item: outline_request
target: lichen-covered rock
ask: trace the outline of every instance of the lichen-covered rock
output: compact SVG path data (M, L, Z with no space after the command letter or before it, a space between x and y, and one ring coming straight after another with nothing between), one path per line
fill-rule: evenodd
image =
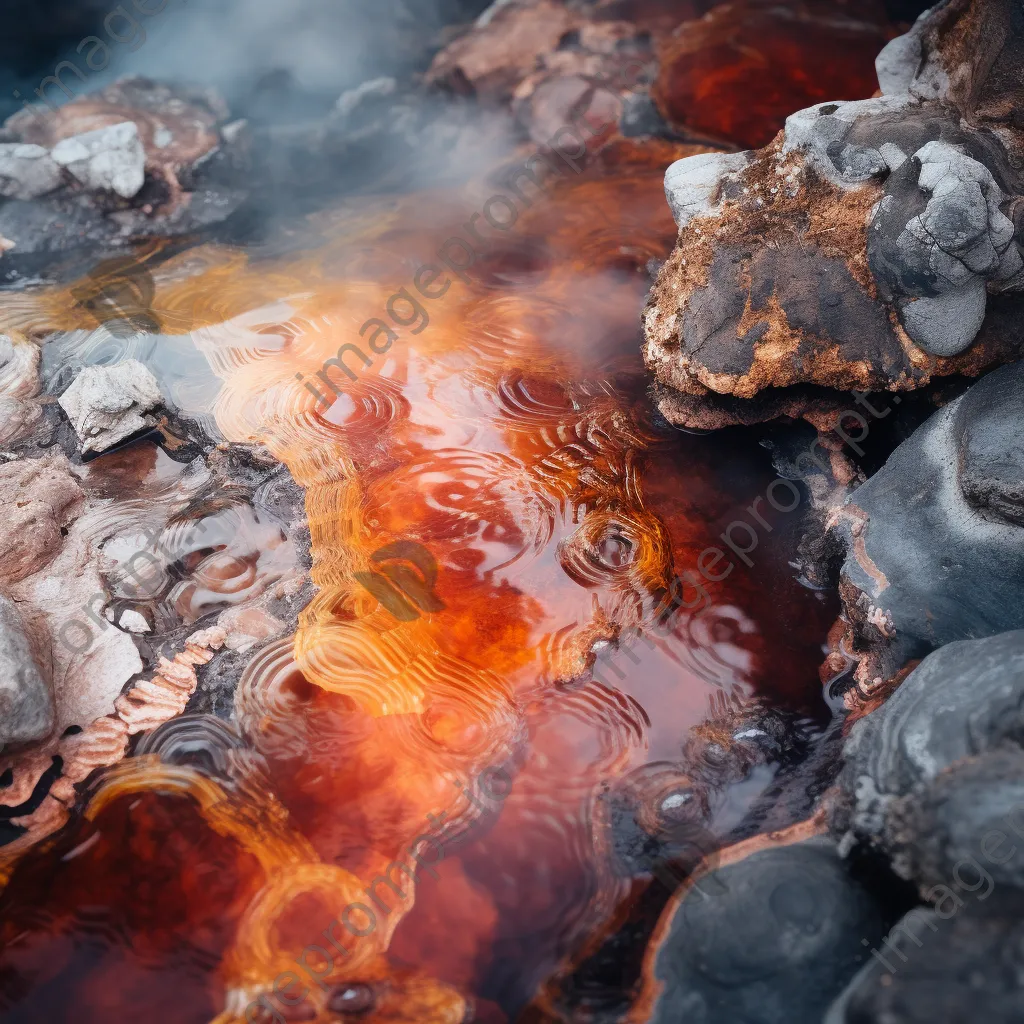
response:
M856 674L863 686L891 678L907 662L951 641L981 637L1024 627L1024 598L1019 585L1024 569L1024 367L1016 364L992 372L953 402L931 416L911 437L898 446L883 468L857 490L835 516L835 528L846 547L842 591L855 636L853 647L865 656Z
M163 402L160 389L151 371L137 360L129 359L112 366L92 366L84 368L59 401L83 443L83 452L102 451L154 425L156 418L151 413Z
M145 173L145 153L134 122L127 121L106 127L100 128L67 138L57 143L51 154L55 163L66 168L79 181L88 188L109 190L126 199L135 196L143 186Z
M790 845L765 848L694 879L669 906L648 955L644 1001L650 1024L713 1024L720 1021L741 1020L748 1024L777 1024L817 1020L869 956L861 941L878 942L888 923L872 896L851 877L833 844L819 837Z
M1024 353L1024 339L1005 325L1024 311L1024 261L1021 254L1024 134L1013 120L1021 69L1006 77L1024 42L1024 21L1009 14L1009 0L987 3L952 0L922 18L913 40L890 44L878 59L885 95L869 100L824 103L789 116L784 132L766 149L713 163L706 157L690 157L668 169L665 188L681 229L676 249L662 269L645 311L645 359L654 376L661 410L672 422L696 427L762 420L813 409L836 390L909 391L951 374L975 375ZM976 23L991 33L977 54L955 42ZM983 117L977 102L980 95L989 97Z
M888 818L893 803L921 790L954 764L1010 743L1018 748L1024 735L1024 631L1018 630L981 640L952 643L931 654L905 679L884 705L854 724L845 747L840 784L843 796L833 823L836 830L887 848ZM995 792L988 793L989 811L979 806L981 817L990 816L1001 797ZM976 768L959 781L972 779ZM940 790L928 797L931 803Z
M6 596L0 595L0 751L6 744L31 742L45 739L52 729L54 722L53 698L34 661L16 606Z

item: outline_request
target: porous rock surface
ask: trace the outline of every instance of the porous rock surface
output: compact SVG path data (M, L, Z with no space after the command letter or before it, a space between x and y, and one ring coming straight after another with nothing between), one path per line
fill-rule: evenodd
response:
M711 427L802 413L836 390L909 391L947 374L975 374L1020 356L1024 339L986 320L986 311L1017 317L1024 309L1020 223L1024 205L1020 158L1024 137L1018 125L1024 21L1009 0L946 0L921 18L909 35L891 42L877 59L882 95L874 99L820 104L789 117L784 132L763 150L711 164L706 158L689 158L668 169L665 188L681 229L676 248L661 271L645 312L645 361L654 374L661 412L680 426Z
M13 143L2 143L0 147L0 195L23 200L34 199L55 189L61 182L61 169L44 147L32 144Z
M145 155L135 122L126 121L63 139L52 149L51 158L55 163L68 169L73 176L88 188L109 190L126 199L135 196L143 186L145 174Z
M137 360L129 359L112 366L93 366L85 368L59 400L83 444L83 451L102 451L156 423L152 412L162 401L160 389L151 371Z
M857 669L861 684L890 679L908 661L952 641L982 637L1024 627L1024 605L1018 583L1024 573L1024 461L1021 440L1024 429L1024 365L1015 364L993 371L953 402L935 413L894 451L882 469L857 489L835 516L835 529L847 548L840 587L855 635L852 646L871 653Z

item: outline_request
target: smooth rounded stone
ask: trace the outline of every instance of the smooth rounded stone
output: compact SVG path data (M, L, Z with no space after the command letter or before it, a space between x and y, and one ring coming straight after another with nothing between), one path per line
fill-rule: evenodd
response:
M6 744L33 742L45 739L54 727L54 704L53 697L33 658L16 605L5 596L0 595L0 751Z
M649 1024L715 1024L729 1020L753 1024L778 1024L818 1020L869 955L860 940L878 941L887 926L883 912L864 888L852 878L832 843L817 837L797 844L760 850L698 879L668 911L659 928L660 937L648 952L648 990L654 994Z
M959 904L951 900L932 910L913 910L893 928L886 942L872 947L868 961L824 1017L825 1024L1020 1024L1024 1002L1024 893L1010 889L999 889L983 902L968 894Z
M1008 886L1024 891L1024 750L1008 746L956 762L929 782L891 803L887 814L885 844L900 875L915 880L925 898L937 899L951 883L959 890L983 892L987 888Z
M86 366L59 399L59 403L66 413L83 444L83 452L106 450L121 441L154 425L157 420L152 413L163 401L159 386L153 374L140 361L129 359L112 366Z
M144 184L146 156L135 122L126 121L121 123L75 135L57 142L51 153L52 159L59 165L66 167L73 176L88 188L110 190L127 199L136 195Z
M894 451L882 469L856 490L836 515L836 531L847 547L842 574L846 612L859 637L858 648L878 661L865 681L890 678L909 661L951 641L985 637L1024 626L1024 458L1024 366L1018 363L993 371L953 402L934 414Z
M909 675L882 706L853 725L844 749L844 764L838 781L847 804L839 810L833 825L841 832L848 828L861 838L883 839L889 808L895 798L907 797L915 788L932 780L954 763L1024 738L1024 629L979 640L950 643L931 654Z
M980 330L985 316L987 301L987 289L984 279L974 278L961 288L948 291L934 297L909 298L900 308L900 319L912 340L927 352L940 357L954 356L970 347Z
M38 145L18 143L2 143L0 147L0 196L22 200L31 200L52 191L60 185L62 179L60 167L51 158L47 150Z

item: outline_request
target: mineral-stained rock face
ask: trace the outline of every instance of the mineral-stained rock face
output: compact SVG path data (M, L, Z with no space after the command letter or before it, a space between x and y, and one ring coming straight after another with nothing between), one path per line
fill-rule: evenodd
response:
M870 100L823 104L790 116L783 134L763 151L710 164L707 157L690 158L668 169L665 188L681 230L676 249L660 273L645 314L645 358L655 377L662 410L671 421L692 427L755 421L807 411L836 389L909 391L948 374L976 374L1022 354L1020 333L1006 331L1004 318L1024 310L1024 274L1018 225L1024 204L1018 156L1023 137L1012 121L1016 86L1001 82L1009 59L1024 45L1024 20L1009 15L1009 2L970 5L958 0L927 14L910 35L890 43L877 60L884 95ZM983 13L990 31L1003 43L996 60L986 43L984 56L953 45ZM1000 97L979 112L978 93ZM746 409L736 400L754 400Z
M1024 627L1024 605L1020 600L1019 581L1024 570L1024 465L1020 438L1024 425L1024 367L1016 363L993 372L931 418L897 448L883 468L856 491L835 515L836 531L847 545L843 577L848 616L856 631L858 647L872 651L858 670L860 683L870 685L875 678L888 679L910 658L921 657L942 644Z

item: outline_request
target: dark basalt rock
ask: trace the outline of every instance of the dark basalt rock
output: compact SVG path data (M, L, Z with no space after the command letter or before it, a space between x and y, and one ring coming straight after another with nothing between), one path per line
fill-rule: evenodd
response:
M885 842L902 873L916 880L924 894L939 895L939 888L967 873L966 884L971 886L982 871L991 878L991 885L1024 889L1024 846L1016 845L1024 836L1024 750L1006 746L957 763L908 795L892 802L887 817Z
M921 870L922 864L942 865L957 848L1020 793L1020 778L1012 770L1020 767L1020 746L1024 739L1024 631L1014 631L981 640L952 643L929 655L904 681L882 707L854 724L844 750L845 763L840 776L841 797L833 821L833 830L876 844L890 853L921 843L912 857L895 865L905 877L934 878L938 869ZM957 819L958 810L983 778L1002 781L981 798L968 817ZM940 774L958 763L1004 746L1011 748L1007 755L977 763L966 762L940 781ZM943 848L942 829L953 844Z
M858 670L858 679L864 687L890 678L909 661L952 641L982 637L1024 627L1024 601L1017 583L1024 571L1024 471L1021 439L1024 426L1024 367L1018 364L996 370L933 416L897 448L881 470L855 492L838 514L836 530L847 546L842 576L848 616L856 627L856 647L870 653Z
M750 1024L783 1024L817 1020L869 955L861 941L877 942L886 929L885 914L863 887L851 877L831 842L817 838L793 845L761 850L699 878L667 911L648 971L648 994L652 1001L649 1024L712 1024L730 1019Z
M984 904L974 900L958 908L955 904L936 911L913 910L897 925L825 1017L824 1024L930 1024L939 1020L945 1024L1015 1024L1021 1020L1021 1007L1024 1002L1024 894L1016 891L1000 891Z

